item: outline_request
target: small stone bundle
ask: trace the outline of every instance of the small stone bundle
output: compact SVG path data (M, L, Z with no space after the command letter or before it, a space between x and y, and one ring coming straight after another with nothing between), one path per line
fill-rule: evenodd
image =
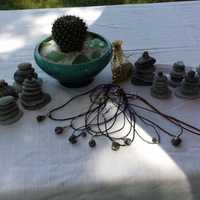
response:
M185 68L186 68L183 62L181 61L177 61L179 62L174 63L172 71L170 73L170 78L169 82L170 86L175 87L180 86L183 79L184 79L185 73Z
M175 93L177 97L191 99L199 98L200 96L199 79L200 78L196 75L195 71L192 71L192 70L188 72L181 84L181 86L177 88Z
M0 97L7 96L12 96L16 98L18 98L18 95L16 91L12 86L8 85L8 83L4 80L0 80Z
M20 100L23 107L28 110L36 110L41 108L48 104L50 102L51 98L49 94L43 93L41 86L42 85L38 83L37 79L33 78L31 76L24 80L22 88L22 92L20 95Z
M31 76L37 79L38 77L38 76L31 64L32 63L22 63L18 65L18 69L17 70L14 74L14 79L15 81L14 86L18 92L22 92L21 91L22 88L21 88L24 81L27 77Z
M161 72L160 72L156 75L158 76L155 76L152 87L151 88L151 95L154 97L162 99L166 99L170 97L171 95L171 91L168 87L168 80L166 76Z
M126 80L131 76L131 72L133 67L132 63L131 63L125 59L122 48L122 41L115 41L112 43L113 47L113 58L111 63L112 67L112 77L113 83L118 83L122 82Z
M12 96L5 96L0 98L0 124L3 125L9 125L16 122L17 121L22 117L23 113L19 108L16 102L14 97Z
M135 69L133 70L132 79L132 84L137 85L145 86L149 86L153 84L152 83L154 78L155 67L154 65L156 61L153 57L149 56L149 54L146 50L141 57L135 62Z

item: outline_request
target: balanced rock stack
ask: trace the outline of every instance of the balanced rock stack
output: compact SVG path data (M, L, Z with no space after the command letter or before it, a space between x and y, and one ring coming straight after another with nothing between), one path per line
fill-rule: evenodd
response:
M152 85L152 84L154 77L155 67L154 65L156 61L153 57L149 56L148 52L147 51L143 53L142 57L139 58L135 63L135 69L133 70L132 79L132 84L137 85L147 86Z
M0 80L0 97L7 96L12 96L16 98L18 98L18 94L14 88L12 86L8 85L8 83L4 80Z
M43 107L49 103L51 99L50 95L42 92L41 84L38 83L38 80L30 76L26 79L24 80L22 88L22 91L20 95L20 100L23 107L28 110L35 110L39 109Z
M181 61L177 61L179 62L174 63L172 71L170 73L170 78L169 83L172 87L176 87L181 85L182 80L184 79L185 73L185 68L186 68L183 62Z
M38 77L37 73L35 73L35 71L31 64L32 63L22 63L18 65L18 69L17 70L14 74L14 79L15 81L14 86L18 92L21 92L22 88L22 85L24 81L27 77L31 76L37 79Z
M200 78L196 75L195 71L192 71L192 70L188 72L181 84L181 86L177 88L175 93L177 97L191 99L199 98L200 96L199 79Z
M0 98L0 124L3 125L8 125L16 122L17 121L22 117L23 113L19 108L16 102L14 97L12 96L5 96Z
M155 78L153 82L153 84L151 88L151 94L152 96L157 98L164 99L169 98L171 95L171 91L168 87L168 80L166 76L161 72L159 72Z

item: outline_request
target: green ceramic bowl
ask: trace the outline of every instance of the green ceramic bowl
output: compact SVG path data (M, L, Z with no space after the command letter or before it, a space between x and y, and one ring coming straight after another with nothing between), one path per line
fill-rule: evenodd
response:
M104 41L106 45L106 50L104 54L101 57L97 58L85 63L68 65L64 64L60 64L52 61L46 58L40 54L40 49L43 43L48 41L51 40L51 36L43 40L37 45L35 49L34 56L36 62L41 69L51 76L56 79L63 85L67 87L79 87L84 86L92 82L95 76L102 70L103 70L110 61L112 56L112 46L110 42L101 36L97 34L92 32L87 32L93 37L98 38Z

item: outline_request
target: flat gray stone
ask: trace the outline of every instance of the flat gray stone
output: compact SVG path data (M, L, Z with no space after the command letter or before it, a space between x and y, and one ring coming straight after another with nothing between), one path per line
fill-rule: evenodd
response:
M25 63L21 63L18 65L18 69L24 71L24 70L28 70L32 68L32 64L27 62L23 62Z
M49 94L44 93L44 95L42 99L38 101L30 102L26 102L22 100L21 101L22 106L27 110L38 110L47 105L51 100L51 98Z
M18 121L22 118L23 114L24 113L20 110L17 114L17 115L12 118L5 121L0 121L0 125L10 125Z
M12 103L15 102L15 98L12 96L4 96L6 97L1 97L0 100L0 107L3 107Z
M8 113L5 115L0 115L0 121L6 121L13 118L17 115L18 115L19 111L20 113L19 108L18 108L16 109L12 112Z
M176 87L175 95L180 98L186 99L190 99L191 100L200 98L200 92L199 92L196 94L190 95L186 95L182 93L181 88L182 87L178 87L177 89Z

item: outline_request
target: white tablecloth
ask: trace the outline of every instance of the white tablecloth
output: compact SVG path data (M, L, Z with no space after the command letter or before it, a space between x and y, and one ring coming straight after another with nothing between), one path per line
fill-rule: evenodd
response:
M136 49L131 60L136 60L146 48L157 59L157 63L169 64L182 59L186 65L197 66L200 62L200 26L199 22L200 14L200 1L195 2L175 3L140 5L134 5L83 8L63 9L50 9L15 11L0 11L0 67L1 77L11 84L13 80L13 74L18 63L26 61L33 63L39 75L44 81L43 87L45 91L50 93L52 97L52 102L40 111L24 111L24 117L16 124L0 128L0 200L58 200L75 199L79 200L118 199L134 199L175 200L179 199L190 200L200 200L199 188L200 180L200 137L184 134L182 146L175 149L170 142L170 138L163 136L160 145L148 145L137 138L131 147L122 149L117 152L112 152L110 142L103 139L98 140L96 148L89 148L87 139L80 141L78 145L72 146L67 139L70 134L70 129L64 136L56 136L53 131L56 125L62 125L48 120L40 124L36 122L35 117L64 102L72 96L101 83L107 83L111 81L111 72L109 64L96 78L92 85L78 89L68 89L63 87L39 69L34 62L33 57L34 46L40 39L50 33L52 23L57 16L67 13L80 15L86 20L91 30L101 34L110 40L120 39L124 40L124 49ZM150 96L148 87L135 87L128 82L121 85L129 92L136 92L147 99L163 111L199 127L200 100L187 101L179 99L174 96L169 100L160 101ZM79 100L68 111L75 108L81 110L84 100ZM148 136L148 130L140 130ZM168 127L171 131L174 127Z

